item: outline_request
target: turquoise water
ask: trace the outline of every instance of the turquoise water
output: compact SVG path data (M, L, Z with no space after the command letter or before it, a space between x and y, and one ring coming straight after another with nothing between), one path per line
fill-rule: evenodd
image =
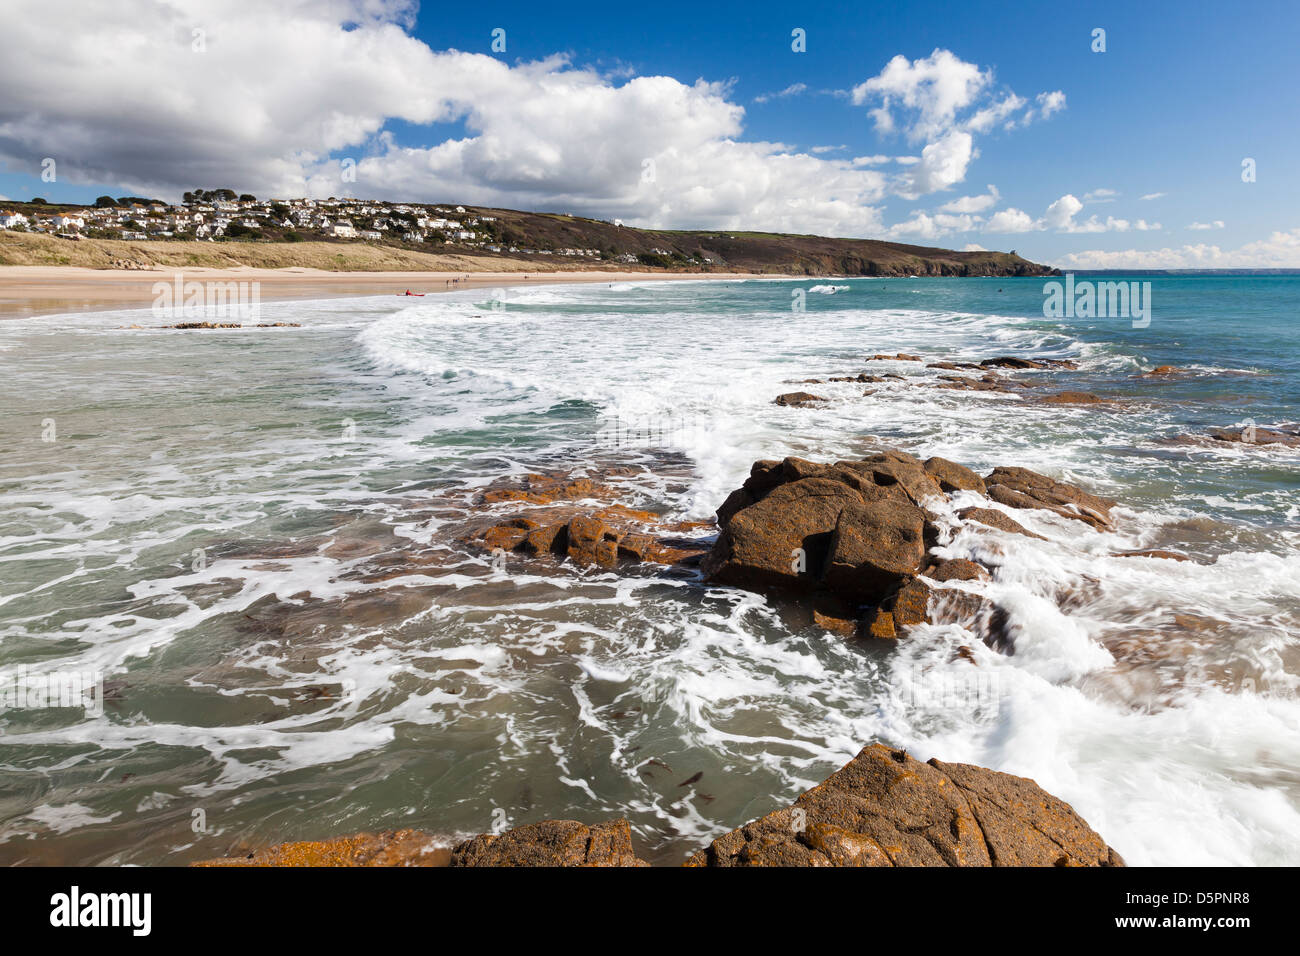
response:
M1043 318L1041 279L892 279L594 284L507 289L501 309L483 289L405 301L388 297L262 305L260 322L301 322L302 328L185 332L122 328L164 324L143 311L53 316L0 323L0 674L85 671L102 675L110 689L102 717L71 708L12 708L0 715L0 862L178 863L281 840L413 825L453 840L507 822L627 815L644 857L675 862L716 835L787 802L874 740L1030 776L1071 803L1132 863L1295 863L1300 861L1300 654L1300 450L1178 440L1219 426L1294 424L1300 402L1296 317L1300 278L1152 278L1152 320ZM1009 611L1017 653L999 654L956 625L925 627L895 649L858 646L812 628L793 610L762 597L641 569L620 575L513 560L502 570L453 541L475 488L523 471L627 468L626 502L679 519L707 519L757 458L798 454L819 460L864 455L880 441L979 468L1016 463L1081 483L1122 501L1116 532L1100 535L1048 516L1017 514L1048 542L959 533L946 548L1000 565L985 592ZM1078 370L1019 377L1123 400L1113 406L1047 406L1017 396L930 389L942 372L906 362L866 362L876 352L960 361L1006 354L1075 359ZM829 399L821 408L778 408L771 398L802 387ZM865 372L904 375L877 385L790 383ZM1135 548L1174 548L1195 558L1187 563L1111 556ZM956 648L974 649L982 693L934 694L934 687L965 687L972 669ZM1138 378L1159 364L1186 370L1174 378ZM790 309L794 290L805 290L806 312Z

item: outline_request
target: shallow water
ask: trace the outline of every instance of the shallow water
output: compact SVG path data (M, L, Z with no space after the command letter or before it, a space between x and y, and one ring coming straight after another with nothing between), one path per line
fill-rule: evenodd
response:
M0 324L0 673L30 668L101 672L109 686L103 717L68 708L12 709L0 715L0 862L175 864L276 841L411 826L453 838L540 819L629 817L643 857L675 863L716 835L788 802L875 740L1032 777L1076 808L1131 863L1300 863L1300 451L1170 441L1215 426L1294 421L1300 398L1295 279L1153 279L1153 321L1043 319L1041 279L650 283L509 290L500 308L482 289L407 302L383 297L263 305L260 321L302 322L302 328L182 332L120 327L159 324L146 311L57 316ZM1048 542L961 533L943 546L998 566L986 592L1010 612L1015 654L998 653L958 626L926 627L895 648L866 647L814 630L796 610L678 572L612 574L511 558L504 570L454 546L451 531L475 488L524 471L628 467L625 503L685 519L708 518L757 458L797 454L820 460L861 456L880 442L974 466L1026 465L1120 499L1116 532L1100 535L1041 511L1016 514ZM1078 371L1020 376L1127 399L1120 407L1042 406L1015 396L935 390L904 381L791 385L804 379L889 370L928 383L940 372L865 356L903 351L951 361L1014 354L1076 359ZM802 387L833 400L823 408L778 408L771 398ZM1118 550L1164 547L1187 552L1195 563L1111 557ZM1164 363L1192 371L1171 380L1134 377ZM805 313L791 311L792 290L812 289Z

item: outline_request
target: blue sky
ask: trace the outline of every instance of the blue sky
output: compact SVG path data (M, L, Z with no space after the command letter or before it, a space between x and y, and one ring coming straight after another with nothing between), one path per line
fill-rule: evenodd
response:
M783 229L898 239L926 245L1015 249L1029 258L1066 265L1300 265L1300 129L1296 56L1300 3L1124 3L728 4L566 4L562 13L536 4L413 5L397 0L264 4L166 0L162 18L143 0L125 0L68 20L73 35L61 35L47 3L31 3L17 43L30 52L27 74L0 77L15 96L0 108L0 196L85 201L105 192L174 196L195 185L225 185L262 194L348 194L545 208L662 226ZM943 113L943 84L975 77L950 116ZM971 125L975 112L1015 102L1023 106L985 124ZM338 185L336 167L345 156L359 161L357 182ZM61 158L57 182L40 181L40 160ZM806 31L806 53L791 50L794 28ZM1256 182L1242 182L1242 160L1256 161ZM491 50L493 29L505 29L505 52ZM205 31L202 56L191 50L193 29ZM1105 53L1091 50L1098 26L1105 30ZM886 130L871 111L885 108L895 129ZM657 174L651 181L635 181L649 160ZM38 57L51 36L63 49ZM1045 94L1064 103L1044 114ZM138 51L115 62L113 48Z

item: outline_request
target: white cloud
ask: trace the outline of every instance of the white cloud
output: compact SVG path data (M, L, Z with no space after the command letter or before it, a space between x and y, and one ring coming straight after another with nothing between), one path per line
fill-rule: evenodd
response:
M917 212L907 221L890 226L885 234L888 238L905 239L923 238L932 240L956 233L971 232L981 221L979 217L968 215L954 215L939 213L932 215L922 212Z
M965 127L974 132L985 132L1004 120L1010 115L1023 107L1026 102L1023 98L1011 93L992 105L978 111L966 121Z
M755 97L754 102L762 104L770 101L774 99L785 98L803 93L808 89L807 85L801 82L797 82L776 93L761 94Z
M976 153L970 133L954 130L923 148L919 162L903 174L896 187L898 194L908 199L945 189L964 180L966 170Z
M1248 243L1235 250L1224 250L1215 245L1195 244L1152 250L1135 250L1113 251L1093 250L1069 254L1055 264L1063 268L1094 269L1135 269L1300 268L1300 227L1291 230L1274 232L1268 238Z
M997 188L992 184L988 184L988 194L973 196L964 196L944 204L941 208L944 212L957 213L980 213L995 206L1001 197Z
M1161 192L1153 192L1141 196L1139 200L1145 201L1149 201L1161 198L1168 194Z
M125 191L176 199L185 188L223 186L275 196L352 194L573 211L647 225L766 229L868 236L883 228L876 204L887 195L889 179L879 171L765 142L743 141L744 108L730 100L728 84L699 81L689 85L667 76L624 78L574 66L560 56L514 65L485 54L433 50L406 32L413 6L405 0L291 0L273 5L251 0L117 0L112 4L84 2L55 14L45 0L11 0L6 15L6 53L0 60L0 158L14 169L35 171L42 157L56 157L62 180L119 183ZM398 144L384 127L392 119L413 125L452 124L429 143ZM357 182L341 182L339 156L356 158ZM939 183L948 175L937 156L925 179ZM194 52L192 30L204 31L205 52Z
M845 145L842 144L837 146L823 145L813 146L810 151L815 154L821 154L846 149Z
M1199 231L1208 230L1222 229L1226 226L1223 220L1215 220L1210 223L1193 222L1187 228L1190 230L1195 230Z
M957 112L968 108L992 81L991 71L982 71L974 64L963 61L947 50L935 49L928 58L911 61L901 54L893 57L879 74L854 87L851 92L852 102L857 106L878 98L882 104L872 113L880 133L892 132L896 127L891 107L897 102L916 115L907 128L907 137L914 142L929 141L943 134L953 125Z
M851 160L851 164L856 167L879 165L890 162L892 158L886 155L875 155L871 156L866 156L856 157Z
M1040 228L1039 223L1026 213L1013 207L1009 207L994 214L989 220L984 231L992 233L1020 233L1033 231Z
M1043 218L1045 228L1068 230L1073 224L1073 217L1081 210L1083 205L1081 201L1071 194L1066 194L1055 201L1048 206Z
M1010 208L992 216L984 229L988 232L1022 232L1052 230L1064 233L1091 233L1159 230L1163 228L1160 223L1148 223L1144 218L1134 221L1108 216L1104 221L1094 215L1083 221L1075 219L1085 204L1072 194L1066 194L1050 204L1042 217L1036 220L1020 210Z
M1037 118L1045 119L1062 110L1066 107L1066 97L1063 91L1058 90L1037 94L1036 101L1038 105ZM1030 116L1025 119L1027 123L1033 116L1033 110Z
M981 251L989 251L984 247L975 243L969 243L964 246L962 251L970 252Z
M1082 202L1091 204L1113 202L1119 194L1117 191L1107 188L1101 188L1085 193Z
M937 48L927 57L912 61L901 55L894 56L878 74L852 88L849 95L854 105L867 105L878 134L887 135L901 130L909 142L925 144L915 168L894 181L894 192L908 199L947 189L964 180L970 163L980 154L973 144L973 134L984 133L999 125L1009 130L1064 109L1065 95L1059 91L1038 94L1033 103L1009 90L994 91L993 71L962 60L950 51Z

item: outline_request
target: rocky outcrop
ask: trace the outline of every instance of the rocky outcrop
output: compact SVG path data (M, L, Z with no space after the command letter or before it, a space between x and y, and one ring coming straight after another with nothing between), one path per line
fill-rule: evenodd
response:
M995 367L1022 370L1032 370L1059 369L1074 370L1078 368L1078 364L1072 360L1036 359L1012 356L1002 356L983 360L978 364L986 368Z
M451 852L451 867L643 867L650 865L636 856L632 848L630 827L627 819L618 819L610 822L588 826L576 821L551 820L510 829L499 835L483 834L460 844Z
M369 867L444 866L448 864L449 850L429 834L408 830L362 833L321 841L307 841L281 844L256 852L196 862L192 866L207 867Z
M1212 429L1209 434L1210 438L1218 442L1264 445L1278 445L1291 448L1300 447L1300 427L1292 426L1279 426L1275 428L1252 426Z
M1067 405L1111 405L1118 404L1113 400L1088 392L1067 390L1042 396L1038 400L1044 404Z
M1031 780L970 765L918 761L903 752L878 744L864 748L852 762L788 806L721 836L688 860L691 866L1123 866L1122 858L1064 802L1042 790Z
M687 866L1121 866L1124 861L1063 801L1042 790L1031 780L970 765L917 761L902 751L877 744L864 748L849 764L786 807L723 835L689 858ZM466 840L449 851L431 835L412 830L347 836L325 841L282 844L260 852L198 862L193 866L265 866L637 867L651 865L636 855L627 819L589 825L570 820L548 820Z
M916 362L922 362L923 358L918 355L904 353L888 354L878 353L869 357L867 361L893 361Z
M489 487L478 496L474 507L481 513L463 527L457 537L465 545L495 553L503 552L535 557L545 555L568 559L578 565L612 569L625 560L669 565L694 565L708 549L707 543L688 535L710 523L692 522L666 522L652 512L629 508L613 500L620 494L611 484L587 476L527 474ZM517 506L525 510L513 514L501 515L500 506Z
M774 400L774 404L781 406L796 407L807 407L826 402L826 398L807 392L792 392L780 395Z
M1110 511L1117 503L1113 500L1090 494L1076 487L1020 467L998 467L985 480L988 498L1011 507L1046 509L1063 516L1084 522L1102 530L1109 530L1111 526Z
M810 601L814 622L829 629L877 639L895 639L917 624L951 619L942 611L964 620L977 610L986 622L996 620L995 609L981 607L967 591L961 600L933 585L988 580L988 571L973 562L940 562L927 555L940 533L936 518L927 508L946 495L979 493L1009 508L1045 509L1102 530L1110 530L1113 501L1023 468L997 468L985 478L957 463L936 456L925 461L892 449L858 461L818 463L799 458L755 461L748 479L718 509L719 536L699 566L707 580L752 590L778 592ZM959 520L1042 540L1004 512L995 508L967 507L956 513ZM990 633L992 644L1008 643Z

